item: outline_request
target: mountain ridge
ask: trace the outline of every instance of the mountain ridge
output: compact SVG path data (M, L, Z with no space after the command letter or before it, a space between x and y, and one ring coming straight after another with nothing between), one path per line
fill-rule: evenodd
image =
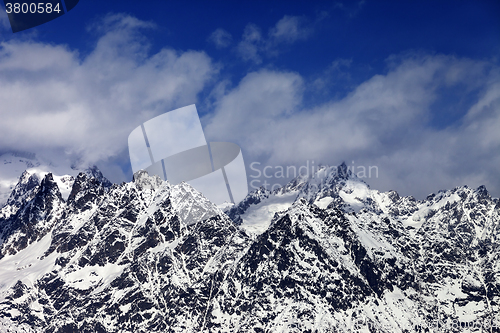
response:
M36 178L27 174L22 176L8 204L1 209L0 227L10 226L9 233L1 232L0 289L0 329L53 332L121 332L126 331L175 332L322 332L376 330L383 332L406 332L442 329L460 333L464 326L491 324L487 331L499 332L500 274L500 204L483 186L475 190L462 187L432 195L423 200L399 196L395 190L383 193L371 189L351 173L335 174L346 169L345 165L320 168L319 175L297 179L277 191L257 190L226 214L187 184L172 185L144 172L136 173L132 182L105 186L99 178L81 172L75 179L67 201L62 197L52 176L47 174L35 187ZM250 229L252 216L268 219L263 230ZM28 237L23 225L33 226Z

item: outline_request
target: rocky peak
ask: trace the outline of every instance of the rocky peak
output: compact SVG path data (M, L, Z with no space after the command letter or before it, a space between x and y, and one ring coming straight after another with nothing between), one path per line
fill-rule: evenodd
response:
M20 178L18 182L12 191L5 205L0 212L0 218L2 217L6 218L13 214L15 214L22 204L32 198L36 194L36 189L40 183L40 179L36 173L31 173L27 171L24 171Z
M389 198L393 203L397 202L400 198L399 194L396 191L392 190L387 193L387 194Z
M37 193L34 198L34 208L41 211L44 210L48 210L50 211L53 207L56 201L63 201L61 193L58 186L51 173L48 173L42 180L40 184L39 189Z
M24 249L29 245L42 239L52 228L59 218L64 207L64 202L56 182L50 173L44 177L39 186L35 188L33 197L26 201L23 201L17 212L4 219L0 218L0 239L2 239L0 250L0 258L7 254L15 254Z
M158 188L162 185L163 181L160 177L155 175L153 176L149 176L148 172L144 170L138 170L133 176L133 181L136 187L140 190L148 189L152 190L156 190Z
M81 172L76 178L73 184L71 192L68 198L68 204L79 209L84 210L89 209L93 202L97 201L96 198L104 195L105 191L104 184L97 178L90 176L86 173Z
M353 177L353 173L351 171L347 166L345 162L344 161L338 166L337 167L337 171L336 173L340 179L345 179L345 180L351 177Z
M85 174L92 178L94 178L101 183L103 187L108 188L112 186L112 183L105 177L103 175L99 169L95 165L90 167L84 171Z
M491 197L489 193L484 185L482 185L478 187L474 192L478 199L482 201L483 200L491 200Z

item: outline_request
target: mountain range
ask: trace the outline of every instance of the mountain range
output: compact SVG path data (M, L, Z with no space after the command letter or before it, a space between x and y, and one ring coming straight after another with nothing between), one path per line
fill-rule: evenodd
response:
M0 212L0 332L445 332L500 332L500 200L491 197L484 186L474 189L464 186L430 195L424 200L399 196L396 191L382 192L372 189L344 165L320 168L314 175L300 176L273 192L262 188L250 193L242 202L223 211L186 183L172 185L142 171L135 174L132 182L111 185L96 167L68 180L68 196L54 174L23 173Z

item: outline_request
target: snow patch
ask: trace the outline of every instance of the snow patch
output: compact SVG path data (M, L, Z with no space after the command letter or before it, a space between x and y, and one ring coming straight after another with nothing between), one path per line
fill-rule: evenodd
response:
M249 234L255 236L259 235L267 230L275 213L286 210L291 207L298 194L298 191L293 191L284 194L272 196L263 200L259 203L250 207L241 217L243 221L241 228L245 230Z
M53 253L42 260L40 258L45 251L49 248L51 241L51 235L47 234L39 241L30 245L26 248L13 255L8 255L0 260L0 301L5 297L8 290L16 284L19 280L29 287L33 286L33 283L47 273L54 269L57 253Z
M86 290L93 287L99 286L99 291L103 289L117 277L121 274L125 266L121 266L114 264L108 263L103 266L86 266L76 271L68 273L64 278L66 282L70 284L73 288L82 290ZM93 291L98 293L98 290Z
M359 212L364 206L363 201L370 197L371 191L367 185L363 183L358 181L348 180L345 185L339 193L339 196L348 204L352 207L355 212Z
M324 197L324 198L317 200L313 203L317 206L322 209L326 209L329 204L333 201L333 198L329 197Z

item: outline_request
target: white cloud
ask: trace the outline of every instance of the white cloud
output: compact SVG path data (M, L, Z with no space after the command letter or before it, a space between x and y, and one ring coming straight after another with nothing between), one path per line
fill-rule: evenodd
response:
M301 101L303 96L303 79L296 73L264 71L248 74L239 85L222 96L216 105L216 115L206 120L207 126L206 133L209 140L227 140L241 144L247 163L258 161L272 165L299 165L307 160L331 164L355 161L356 165L376 165L379 169L379 178L366 180L376 188L387 190L393 188L405 194L413 194L421 197L433 191L465 184L478 186L485 181L488 188L498 195L500 191L498 166L500 146L500 89L498 83L500 76L485 63L445 56L418 56L399 59L399 64L394 63L388 74L375 76L360 85L343 99L329 102L309 109L303 109ZM465 117L445 128L434 128L431 120L435 103L443 98L440 94L445 89L457 89L458 94L466 93L474 97L477 89L482 92ZM453 105L453 100L448 100L448 104Z
M312 29L305 26L304 19L300 17L294 16L290 16L286 15L281 19L276 24L269 32L270 37L272 38L274 43L282 42L289 43L293 43L299 40L304 40L312 33Z
M210 124L206 128L205 132L210 141L228 141L240 143L246 150L255 154L273 153L276 147L263 137L270 138L269 131L272 126L278 131L284 128L277 121L294 113L301 101L301 93L303 89L303 79L296 73L283 73L263 70L247 75L236 88L230 91L219 100L216 105L216 114L210 119L203 119Z
M218 82L206 101L215 111L203 119L207 141L233 141L241 146L246 162L258 161L272 165L301 165L307 160L331 164L355 161L355 165L376 165L379 170L379 178L366 179L372 186L384 190L395 189L403 193L422 197L431 192L464 184L475 187L484 183L496 196L500 195L500 154L500 70L489 63L447 56L407 55L388 58L388 72L371 78L354 88L343 98L333 98L324 103L304 108L303 97L311 83L297 73L281 71L263 70L249 73L234 87L227 81ZM65 46L27 41L11 41L0 44L0 151L23 150L54 154L63 152L71 158L87 162L95 162L105 170L118 171L105 161L111 155L124 164L128 162L127 137L135 127L161 113L197 102L197 96L215 76L216 67L205 53L193 51L182 52L165 48L151 55L148 41L140 32L155 25L124 15L111 15L91 26L90 30L98 35L94 49L83 58L78 52ZM256 25L248 25L237 48L243 59L259 63L279 46L303 40L308 34L305 23L292 17L284 17L265 36ZM456 121L437 128L432 120L440 110L436 108L443 99L453 112L459 112ZM349 60L336 60L326 71L329 76L353 65ZM465 107L458 102L464 95L474 103ZM321 85L328 85L330 81L323 79Z
M242 41L237 45L237 50L241 57L246 61L252 61L256 63L256 64L260 64L262 61L261 57L259 53L263 46L263 41L260 30L256 25L252 24L248 24L245 28L242 38Z
M217 29L209 36L208 40L214 44L217 48L225 48L229 46L231 44L232 38L231 34L225 30L221 28L218 28L220 29Z
M215 73L211 60L205 53L193 51L181 52L166 48L151 56L148 52L148 42L140 33L139 28L151 28L152 24L124 15L112 15L93 25L91 29L100 34L95 47L89 55L82 58L77 51L61 46L43 43L10 41L0 44L0 145L0 150L26 150L40 153L45 150L65 152L71 158L90 163L121 154L127 147L127 138L131 130L146 120L172 109L195 103L198 94Z

